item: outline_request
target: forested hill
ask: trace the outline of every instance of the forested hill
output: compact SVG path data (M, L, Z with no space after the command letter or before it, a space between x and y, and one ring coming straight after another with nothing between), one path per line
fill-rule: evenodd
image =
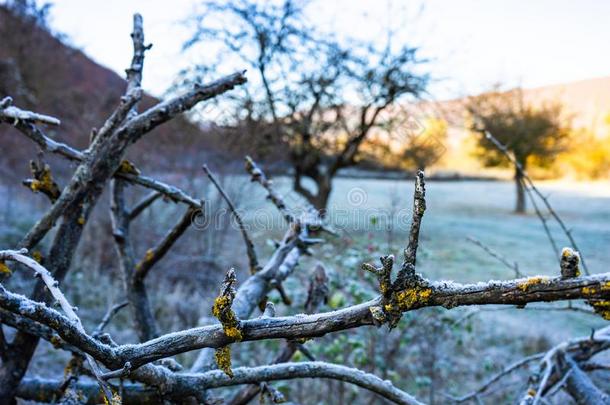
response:
M47 128L48 134L59 140L84 149L88 144L91 129L100 127L118 103L126 85L125 80L114 72L95 63L79 50L67 45L47 30L38 26L35 21L15 16L4 7L0 5L0 98L11 95L15 105L59 118L62 122L60 128ZM158 159L162 154L154 152L162 150L168 164L179 164L185 160L167 159L173 149L204 150L205 138L199 128L180 117L158 128L144 140L131 150L131 157L145 166L147 160L155 160L155 167L164 166ZM1 154L0 169L3 176L22 176L28 173L28 161L36 155L36 148L32 143L7 125L1 125L0 130L0 150L11 152ZM140 105L140 110L160 101L146 94ZM146 160L142 154L144 150L147 154ZM131 41L126 35L125 41Z

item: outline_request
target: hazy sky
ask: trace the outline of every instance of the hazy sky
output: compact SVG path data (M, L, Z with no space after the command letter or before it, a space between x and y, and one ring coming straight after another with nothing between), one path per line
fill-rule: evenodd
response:
M395 25L405 21L411 43L420 46L424 56L431 59L430 69L437 80L430 89L433 97L448 98L480 91L499 81L531 87L610 75L610 53L607 45L610 34L610 0L432 0L424 1L350 0L328 1L314 0L311 10L312 19L324 29L365 38L377 37L380 21ZM55 0L52 15L52 26L70 38L72 44L81 48L96 61L122 74L131 57L131 43L128 35L131 28L131 16L136 10L144 15L146 41L154 43L153 49L147 53L144 84L145 89L158 96L168 87L179 70L198 60L196 53L188 57L181 53L181 46L190 32L180 23L191 14L196 0L97 0Z

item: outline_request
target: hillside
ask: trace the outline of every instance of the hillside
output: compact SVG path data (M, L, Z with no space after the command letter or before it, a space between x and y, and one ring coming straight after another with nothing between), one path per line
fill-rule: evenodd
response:
M59 128L47 128L48 134L59 140L84 149L88 144L91 129L100 126L118 103L126 85L125 80L114 72L95 63L82 52L67 45L46 30L39 27L32 21L27 21L13 15L5 8L0 6L0 91L0 98L9 95L13 97L15 105L57 117L63 122ZM167 162L155 160L156 150L163 150L165 156L184 151L188 146L192 150L204 150L205 144L201 129L181 118L160 127L130 151L132 158L145 167L148 160L154 160L157 168ZM36 155L36 149L32 143L7 125L1 125L0 130L0 149L11 153L4 153L0 162L0 169L4 176L23 177L28 172L28 161ZM140 111L160 101L146 94L140 104ZM165 158L174 165L186 161ZM130 61L125 61L126 67Z

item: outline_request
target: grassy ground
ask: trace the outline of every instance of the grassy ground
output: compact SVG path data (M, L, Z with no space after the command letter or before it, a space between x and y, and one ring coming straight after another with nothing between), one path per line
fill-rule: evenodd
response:
M408 314L392 334L372 328L327 336L307 343L318 359L358 366L392 380L401 387L430 403L446 403L439 392L462 394L478 385L497 369L528 354L548 349L550 345L568 338L583 335L605 323L601 318L576 312L536 310L561 305L537 304L522 310L514 308L483 308L468 322L455 326L454 321L476 309L460 308L449 311L428 309ZM429 182L427 186L427 210L423 221L417 269L429 278L469 282L514 278L514 273L467 240L469 235L517 263L525 275L553 275L559 272L557 256L552 250L539 220L530 207L526 215L513 214L514 186L511 182ZM320 260L327 266L331 280L331 300L323 310L362 301L376 293L376 287L359 269L362 261L375 262L381 254L401 254L411 217L413 181L337 179L329 206L328 221L340 232L340 237L328 239L328 244L314 248L315 257L305 258L286 286L295 303L291 309L278 304L279 314L299 312L306 293L304 286L313 263ZM227 226L227 214L217 200L208 212L213 213L204 229L194 229L153 272L150 282L151 297L164 332L195 326L210 315L211 300L226 269L233 265L238 271L238 279L243 280L248 272L244 246L237 230ZM592 273L605 272L610 258L610 183L542 182L540 187L564 220L570 226ZM90 328L98 322L112 298L107 294L120 295L119 279L111 241L103 236L109 224L100 223L89 226L74 268L64 284L70 299L81 308L86 327ZM263 263L273 249L272 239L279 239L285 230L285 224L270 203L264 200L264 192L244 176L225 178L226 187L246 217ZM8 198L2 202L0 239L8 249L49 204L41 198L21 189L3 193ZM137 248L140 254L164 233L182 211L182 207L158 202L141 219L134 232L140 242ZM375 403L373 398L339 384L318 382L320 398L311 402L309 382L277 384L291 394L290 398L308 403L326 403L325 396L330 392L347 390L339 403ZM234 365L260 364L270 360L280 342L242 344L234 353ZM43 344L31 370L46 376L53 376L60 372L68 357ZM108 329L121 344L133 341L127 310ZM302 199L291 192L288 178L277 178L276 185L291 207L303 207ZM182 185L195 195L204 195L214 203L214 192L203 183L193 182ZM513 389L485 400L505 402L514 398L524 378L511 380ZM554 224L551 229L561 248L568 242ZM399 343L400 349L391 363L387 357L387 348ZM99 204L100 221L107 217L106 206ZM188 365L193 355L182 355L178 360ZM450 370L461 369L459 375Z

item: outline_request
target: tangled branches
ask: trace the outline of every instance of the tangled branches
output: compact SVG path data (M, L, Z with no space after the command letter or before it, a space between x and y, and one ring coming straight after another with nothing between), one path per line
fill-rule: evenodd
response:
M266 260L257 254L241 217L238 221L248 256L250 275L236 286L236 273L229 269L211 311L219 323L161 334L145 281L147 276L174 246L177 240L189 229L194 215L202 214L204 202L175 187L145 176L124 158L128 148L156 127L199 104L247 82L241 71L207 84L198 84L191 89L139 113L137 104L143 95L140 86L145 52L151 47L144 43L142 17L135 15L133 33L134 55L127 73L127 89L115 110L95 133L86 152L50 139L37 125L60 125L59 120L13 107L10 98L0 101L0 122L11 124L46 152L56 153L78 165L63 190L53 181L49 167L41 161L34 163L30 187L46 194L53 203L21 240L19 248L31 250L52 234L44 266L27 255L28 250L0 250L0 272L8 276L14 261L36 272L41 278L28 298L0 285L0 321L18 331L10 342L0 333L2 368L0 375L0 403L10 403L15 397L51 401L66 395L67 389L80 391L92 403L99 401L99 386L107 402L139 403L167 401L171 403L207 402L209 390L220 387L246 385L230 402L245 403L260 391L280 399L269 382L299 378L329 378L354 384L397 404L420 404L419 400L373 374L340 365L316 361L302 344L303 340L369 325L397 327L404 313L437 306L449 309L461 306L498 304L522 307L530 303L583 299L603 316L607 318L610 299L610 273L580 276L578 252L569 248L563 251L556 277L535 277L467 284L429 280L417 271L417 254L426 201L425 179L422 171L416 173L412 220L402 263L395 278L392 274L395 260L391 254L381 257L379 266L364 263L362 268L378 277L379 297L328 312L317 312L329 290L325 268L319 263L314 270L304 314L275 317L275 307L266 298L276 288L287 305L291 301L281 284L296 271L302 255L312 254L313 246L324 242L317 234L328 230L319 214L311 209L300 216L294 215L272 182L252 159L246 157L246 170L287 222L285 234ZM89 333L59 287L65 278L90 212L110 184L112 231L126 302L112 306L97 328ZM564 385L573 398L602 398L584 372L591 356L610 347L606 329L589 339L572 341L525 362L543 359L540 373L532 377L527 397L536 403L551 390ZM129 224L161 196L186 206L183 213L158 242L138 260L134 252ZM85 358L96 385L81 379L78 371L59 381L24 376L40 338L51 342L55 348L71 352L80 372L85 366L76 360ZM271 364L252 367L232 367L230 350L243 342L277 339L286 341ZM128 305L139 342L118 345L109 334L102 332L115 312ZM129 183L151 190L136 205L127 207L124 190ZM173 356L200 350L190 370L184 372ZM236 216L236 208L206 166L204 170ZM296 351L304 353L311 361L289 362ZM497 377L476 393L459 400L474 398L501 377ZM53 301L59 302L61 313L50 306ZM258 309L264 310L261 317L252 316ZM506 368L505 374L525 363ZM122 383L127 376L132 382Z

